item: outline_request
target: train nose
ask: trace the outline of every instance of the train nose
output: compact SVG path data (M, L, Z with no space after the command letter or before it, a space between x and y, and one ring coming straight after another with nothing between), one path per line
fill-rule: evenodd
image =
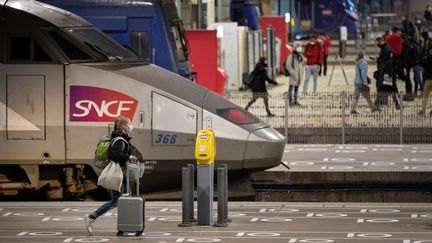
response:
M255 169L257 170L261 170L274 167L280 164L283 154L286 140L284 136L271 127L264 127L251 132L249 135L246 145L244 164L244 169L251 170Z

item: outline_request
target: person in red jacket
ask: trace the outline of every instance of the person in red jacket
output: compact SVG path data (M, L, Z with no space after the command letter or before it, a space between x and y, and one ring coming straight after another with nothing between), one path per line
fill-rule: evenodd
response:
M331 44L331 40L330 36L326 33L321 33L320 38L322 39L323 47L324 51L322 68L320 70L319 74L320 76L322 71L325 77L327 74L327 62L330 51Z
M397 78L403 78L402 68L401 61L402 50L403 44L402 33L401 29L397 28L398 27L393 27L392 32L387 38L386 41L390 46L392 50L393 54L393 64L395 68L395 73Z
M313 88L313 92L316 93L317 91L317 86L318 76L320 68L320 65L322 65L323 55L324 55L323 51L323 47L319 44L317 40L317 36L312 36L309 43L307 44L305 48L304 55L305 56L307 60L306 65L306 75L305 81L303 87L303 93L307 93L308 88L308 84L311 76L313 76L314 85Z

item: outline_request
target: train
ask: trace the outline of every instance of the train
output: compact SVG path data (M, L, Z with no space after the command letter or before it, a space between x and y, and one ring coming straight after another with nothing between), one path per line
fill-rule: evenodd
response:
M219 95L192 82L186 78L147 62L132 51L118 43L84 19L68 11L34 0L0 0L0 47L0 168L0 189L1 199L35 193L43 195L49 199L81 199L97 190L97 178L101 171L93 161L95 149L99 138L112 132L113 122L118 115L130 117L134 127L132 142L143 154L146 171L141 182L143 193L168 190L181 187L181 168L190 163L196 163L194 156L195 136L200 129L213 129L216 135L217 148L216 165L228 164L230 179L240 178L253 172L267 169L280 164L285 145L285 137L260 119Z
M286 16L288 12L291 19L286 21L291 23L290 33L292 32L293 39L298 39L307 38L312 34L327 33L331 35L337 36L340 26L346 26L349 34L354 35L357 33L359 17L355 1L351 0L309 0L305 1L301 0L275 0L274 3L278 7L277 14ZM260 16L261 18L260 3L258 0L231 0L230 9L231 20L236 22L241 26L247 26L251 29L256 30L260 30Z
M189 59L189 48L182 20L179 18L175 4L172 0L138 0L134 1L124 0L42 0L42 2L67 10L82 17L107 34L121 44L130 48L139 56L146 59L150 62L180 75L189 79L193 79L191 65Z

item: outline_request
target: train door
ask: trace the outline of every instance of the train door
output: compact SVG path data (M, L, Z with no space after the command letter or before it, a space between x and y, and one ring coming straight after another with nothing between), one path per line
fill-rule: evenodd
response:
M33 163L37 160L55 163L63 163L65 159L64 114L64 84L63 65L54 63L44 50L31 35L12 35L7 37L7 56L5 64L0 64L0 131L2 135L0 139L1 160L8 162L18 161L22 163Z

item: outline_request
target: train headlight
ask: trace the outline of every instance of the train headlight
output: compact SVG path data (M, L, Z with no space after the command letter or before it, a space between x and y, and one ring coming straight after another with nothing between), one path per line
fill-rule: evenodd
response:
M236 108L228 108L226 109L220 109L216 110L217 114L226 119L238 125L242 125L249 124L258 123L259 121L257 118L243 110Z

